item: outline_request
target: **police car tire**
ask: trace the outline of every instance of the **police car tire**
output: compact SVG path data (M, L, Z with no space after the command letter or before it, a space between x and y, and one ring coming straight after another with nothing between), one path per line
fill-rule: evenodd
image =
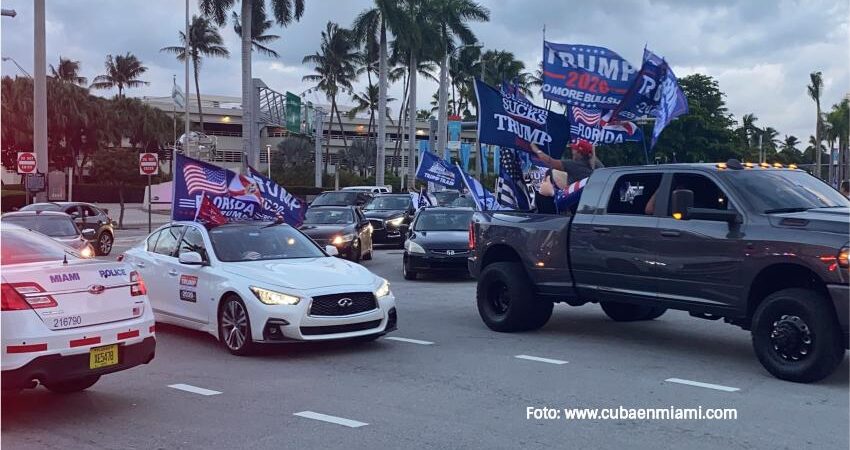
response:
M551 316L553 308L553 302L535 297L533 287L523 267L519 263L507 262L500 262L487 265L478 279L476 296L479 314L486 325L494 331L503 332L529 331L539 329L547 323ZM506 295L507 303L503 311L497 309L495 296Z
M655 311L653 306L645 305L641 305L626 303L602 301L600 305L607 316L617 322L625 322L645 320L650 320L663 314L664 310L662 309L661 313L654 317L652 316Z
M61 394L65 394L82 391L92 386L99 380L100 376L98 375L94 375L76 379L59 381L45 384L45 387L53 393Z
M845 350L839 323L831 304L824 296L814 290L798 288L791 288L781 290L770 295L761 302L754 313L751 326L752 344L757 357L765 369L777 378L794 382L813 382L818 381L832 374L844 358ZM771 336L774 326L774 322L787 315L799 317L811 331L812 342L810 357L796 361L789 361L782 358L774 348Z

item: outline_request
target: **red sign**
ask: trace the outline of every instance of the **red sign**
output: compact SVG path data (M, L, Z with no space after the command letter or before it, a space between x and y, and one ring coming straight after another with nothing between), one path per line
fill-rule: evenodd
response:
M141 175L157 175L159 168L158 154L154 153L141 153L139 156L139 167Z
M36 173L37 162L36 158L36 154L33 152L17 152L17 170L19 174L31 174Z

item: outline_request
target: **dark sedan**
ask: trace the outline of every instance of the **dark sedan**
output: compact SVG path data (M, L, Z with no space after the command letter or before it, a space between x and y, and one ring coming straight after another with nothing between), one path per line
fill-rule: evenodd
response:
M311 202L310 206L362 206L372 199L372 194L368 192L358 191L327 191L320 194Z
M358 263L362 259L371 260L373 255L372 234L372 229L369 222L358 208L350 206L311 206L306 212L304 222L300 230L315 241L322 247L329 245L335 246L339 252L339 256Z
M95 233L89 234L87 238L91 243L98 255L105 256L111 252L114 240L114 223L108 215L108 211L89 203L81 202L47 202L45 203L35 203L24 207L19 211L55 211L65 213L72 217L77 226L80 230L93 229Z
M403 274L405 279L412 280L416 279L419 273L430 272L438 272L468 275L467 264L467 257L469 253L468 235L469 225L474 211L469 208L452 208L437 207L421 209L416 215L404 246L403 263Z
M363 212L372 225L373 229L373 238L376 243L384 243L402 245L410 223L415 213L415 209L410 194L383 194L375 197L363 208Z
M20 226L46 235L63 244L76 250L84 257L93 257L95 252L89 240L94 237L94 230L89 228L82 233L68 214L55 211L19 211L6 213L2 217L3 222Z

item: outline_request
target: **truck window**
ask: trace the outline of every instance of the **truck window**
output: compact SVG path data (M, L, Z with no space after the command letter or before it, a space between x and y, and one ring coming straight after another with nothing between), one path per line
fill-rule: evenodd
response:
M607 214L645 215L646 206L660 185L662 177L662 173L631 173L622 175L618 178L611 193L607 208Z
M672 197L672 191L679 189L685 189L693 191L694 195L694 208L718 209L723 210L728 209L729 200L725 193L710 179L704 175L691 173L676 173L673 178L672 187L670 194ZM672 200L667 203L669 204L667 215L672 215Z

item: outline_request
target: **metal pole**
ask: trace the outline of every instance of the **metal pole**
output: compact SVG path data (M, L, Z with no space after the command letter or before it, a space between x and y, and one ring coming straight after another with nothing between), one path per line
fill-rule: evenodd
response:
M189 29L190 25L189 14L189 0L185 0L185 31L184 31L186 38L184 44L185 45L184 50L186 56L184 69L185 75L184 94L184 107L185 117L184 132L185 136L184 149L184 154L188 154L189 138L190 127L189 104L190 103L188 98L190 78L189 65L190 46L189 44L190 38Z
M34 106L34 133L33 140L37 161L37 167L36 172L46 175L48 171L48 153L46 79L46 43L45 0L35 0L34 5ZM46 190L36 194L36 201L41 202L48 200Z
M149 173L147 177L148 195L148 233L151 233L152 229L152 220L151 216L152 204L152 197L151 180L151 176Z
M271 155L270 151L271 147L268 143L266 146L267 152L267 156L268 174L268 178L271 178Z
M321 149L322 145L323 129L323 111L318 108L314 110L315 161L314 165L315 175L314 174L315 187L322 187L322 153Z

